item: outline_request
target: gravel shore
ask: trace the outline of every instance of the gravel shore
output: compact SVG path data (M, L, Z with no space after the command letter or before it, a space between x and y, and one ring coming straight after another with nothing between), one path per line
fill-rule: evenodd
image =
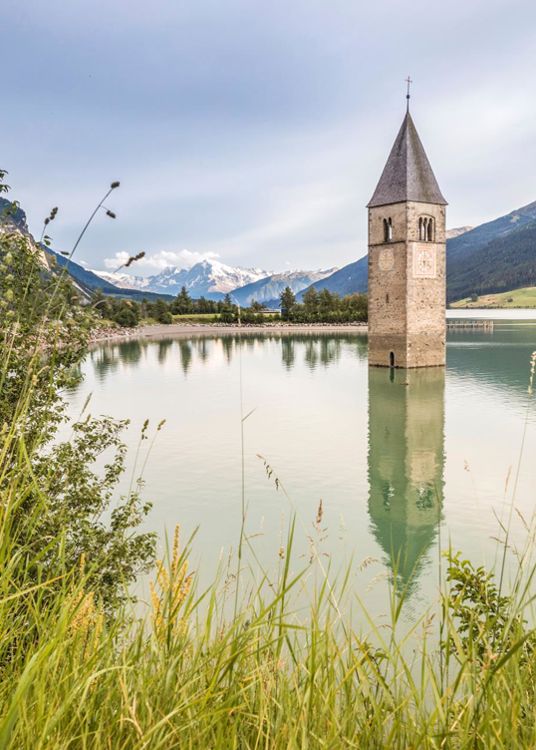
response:
M108 328L95 331L91 338L91 343L95 344L103 342L147 338L168 338L202 336L213 336L233 334L257 334L261 333L272 334L296 334L340 333L367 334L367 324L290 324L280 323L259 325L212 324L160 324L141 326L134 328Z

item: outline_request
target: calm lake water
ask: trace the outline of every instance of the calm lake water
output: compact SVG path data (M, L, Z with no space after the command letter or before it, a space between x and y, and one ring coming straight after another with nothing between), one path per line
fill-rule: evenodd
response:
M146 340L104 345L92 351L83 366L85 381L71 396L72 413L76 415L91 392L90 412L132 420L125 436L133 458L143 422L148 417L153 428L164 418L166 426L159 432L144 471L145 495L155 503L145 527L159 531L161 540L179 522L186 536L199 527L193 549L193 565L202 581L210 580L217 566L237 544L240 526L242 481L241 420L244 416L244 491L247 508L246 528L256 555L265 567L276 567L290 517L297 514L295 568L305 565L310 551L310 536L319 545L334 573L355 561L352 585L376 616L386 611L385 582L396 558L400 578L409 584L413 611L418 611L437 595L438 553L450 543L476 561L492 564L497 554L498 519L507 517L526 422L526 437L516 490L516 509L529 520L534 510L536 479L536 408L527 395L530 353L536 348L536 325L520 321L497 322L493 331L449 332L446 370L394 371L367 368L367 336L344 334L198 336L187 339ZM514 537L520 544L526 535L518 513L513 514ZM322 533L313 527L320 499L323 503ZM274 470L268 478L265 462Z

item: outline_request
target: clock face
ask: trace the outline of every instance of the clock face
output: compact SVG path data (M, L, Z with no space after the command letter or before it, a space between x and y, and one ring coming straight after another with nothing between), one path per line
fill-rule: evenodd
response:
M394 266L394 256L392 248L385 248L380 251L379 258L378 262L379 268L383 272L392 270Z
M435 248L425 247L416 247L414 254L414 277L421 278L436 278L436 257Z

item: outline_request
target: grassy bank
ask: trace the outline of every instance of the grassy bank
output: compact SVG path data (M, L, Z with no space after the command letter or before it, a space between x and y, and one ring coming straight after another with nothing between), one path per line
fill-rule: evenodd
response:
M454 309L459 308L536 308L536 287L528 287L500 293L483 295L475 299L470 297L451 303L450 307Z
M52 582L24 583L27 564L4 535L0 552L4 562L0 593L1 683L0 747L9 748L310 748L530 748L536 743L535 708L534 635L523 626L523 611L530 597L521 584L513 598L501 598L485 574L456 559L450 565L450 579L440 605L416 623L409 634L397 635L403 596L393 593L390 622L379 627L370 622L365 636L340 615L345 598L355 598L342 581L328 583L317 559L299 573L292 573L290 532L284 560L275 578L267 577L255 588L243 582L235 615L222 613L234 609L236 579L217 582L207 591L199 592L187 567L187 553L176 544L167 564L156 569L150 612L143 622L134 618L131 608L122 605L106 617L86 566L65 573L61 586L51 594ZM308 611L296 611L296 594L315 573L318 583Z

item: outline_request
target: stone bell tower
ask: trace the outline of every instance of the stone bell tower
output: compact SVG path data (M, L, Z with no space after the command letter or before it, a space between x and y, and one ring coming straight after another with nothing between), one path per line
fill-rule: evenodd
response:
M369 365L408 368L445 365L446 310L446 248L445 225L446 202L440 190L410 114L408 93L408 109L368 208L369 252L368 256L369 342Z

